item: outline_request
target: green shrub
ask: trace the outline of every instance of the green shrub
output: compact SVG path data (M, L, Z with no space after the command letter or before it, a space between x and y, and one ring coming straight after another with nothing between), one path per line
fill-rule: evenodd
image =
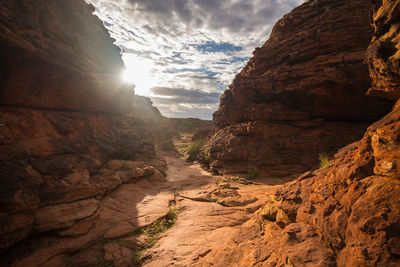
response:
M184 125L186 131L191 131L193 129L193 125L192 122L188 121L183 121L183 125Z
M250 179L254 179L259 177L260 174L258 170L254 168L248 170L248 175Z
M172 141L173 140L170 140L163 142L161 145L162 150L167 151L176 151L176 149Z
M189 160L193 160L197 159L198 156L205 143L205 140L203 139L200 139L193 141L189 146L187 150L188 158Z
M319 164L320 169L323 169L329 167L330 164L329 159L329 155L326 153L321 153L319 154L320 166Z

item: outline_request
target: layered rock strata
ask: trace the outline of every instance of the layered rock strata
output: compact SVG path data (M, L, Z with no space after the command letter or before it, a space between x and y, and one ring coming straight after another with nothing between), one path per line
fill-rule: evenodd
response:
M306 172L293 181L278 189L248 223L244 226L231 243L231 251L219 256L221 265L231 263L247 266L371 266L400 266L400 184L400 103L397 90L399 84L396 74L399 70L399 60L396 56L399 52L399 1L380 1L373 11L371 20L375 29L374 36L368 50L368 59L372 81L371 93L397 100L391 112L378 121L369 126L362 139L341 149L329 163L329 167L312 172ZM384 56L376 51L382 44L396 48ZM238 240L242 241L241 246L235 246ZM390 70L381 66L390 66Z
M118 49L99 19L92 14L94 8L79 0L57 1L34 0L30 1L3 1L0 8L0 45L1 49L0 98L0 252L6 259L2 259L0 265L9 263L14 250L19 258L21 251L17 249L24 244L37 244L28 249L22 249L22 253L45 245L39 241L50 232L50 236L60 236L68 239L72 236L84 236L95 225L105 198L124 184L143 179L161 179L162 175L157 169L165 169L165 162L157 159L154 144L154 133L143 126L153 122L153 128L161 118L149 101L137 96L133 107L134 94L132 86L123 84L120 77L124 66ZM99 232L95 235L85 236L86 244L103 237L104 232ZM154 111L150 117L142 118L145 109ZM130 208L135 212L135 198L131 199ZM31 242L25 242L30 236Z
M103 24L97 17L90 15L95 9L91 6L86 4L82 1L56 1L46 2L41 0L25 1L14 1L8 0L3 2L0 8L0 55L2 59L0 67L0 97L2 105L8 105L61 110L80 110L119 113L129 111L132 102L133 90L131 85L124 84L120 77L124 68L119 49L113 42Z
M268 176L284 176L304 171L315 166L320 153L331 153L360 137L369 123L379 118L389 111L393 102L381 98L364 95L370 85L367 66L364 62L366 49L371 39L372 33L368 16L375 1L351 1L311 0L296 8L276 23L268 40L262 47L255 50L252 57L246 66L235 78L229 88L221 97L220 108L214 113L215 133L203 150L202 162L213 170L220 171L245 172L253 168Z

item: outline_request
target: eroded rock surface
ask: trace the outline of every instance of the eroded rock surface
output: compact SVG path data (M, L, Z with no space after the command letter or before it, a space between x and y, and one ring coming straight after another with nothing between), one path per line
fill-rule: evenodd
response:
M268 176L295 174L314 167L318 160L318 153L333 153L339 148L361 137L369 123L378 119L388 112L393 102L374 97L364 96L370 85L367 66L364 62L365 53L372 36L368 15L375 1L349 1L311 0L296 8L276 23L270 37L262 47L256 49L246 67L236 76L229 89L223 93L219 110L214 113L215 133L204 149L203 163L213 170L219 171L246 172L253 167Z
M283 186L270 196L264 207L256 212L251 220L247 223L252 232L245 228L237 232L237 237L247 236L240 245L236 245L233 238L227 252L211 255L219 258L219 266L223 266L227 262L241 266L279 266L287 264L297 266L399 266L400 216L398 207L400 203L400 176L399 165L400 103L398 102L393 111L379 121L369 127L363 139L347 146L338 152L328 168L305 173L292 182Z
M374 21L374 35L368 50L368 55L367 59L372 80L372 86L368 92L371 95L376 95L390 98L391 99L396 100L400 98L400 89L399 56L399 37L400 25L398 15L400 11L400 5L398 2L382 1L383 4L375 7L372 20Z
M50 232L54 235L67 238L85 236L93 226L103 206L104 199L124 184L130 184L142 179L161 175L159 170L165 170L165 162L157 158L154 145L155 135L162 133L157 128L157 121L162 119L160 113L143 97L134 97L132 86L122 83L121 72L124 68L119 51L100 20L92 14L94 8L79 0L59 1L36 0L32 1L3 1L0 8L1 83L0 106L0 252L7 263L18 257L12 251L24 253L45 246L40 240ZM27 239L37 242L37 246L20 250ZM93 237L84 237L85 245L103 236L104 231ZM134 204L140 200L133 198L133 212L137 212ZM148 124L153 124L154 132L146 128ZM115 236L117 231L110 231L109 236ZM148 117L143 118L142 113L147 113Z
M192 165L182 159L168 157L167 162L170 167L167 172L167 180L173 183L169 190L176 190L175 199L178 212L178 218L174 226L162 235L159 241L151 248L145 251L142 256L143 266L153 267L164 266L239 266L234 258L224 262L228 257L223 259L219 257L231 250L231 241L235 242L235 247L246 239L248 235L237 236L241 229L246 228L248 223L252 218L254 212L262 207L266 199L266 193L273 191L277 185L258 184L239 177L230 177L212 176L201 170L199 165ZM283 182L277 178L279 184ZM250 233L256 229L249 229Z
M75 0L61 1L45 1L41 0L25 1L17 1L7 0L2 2L0 9L0 47L2 62L0 68L0 97L2 105L7 105L64 110L104 111L117 113L129 111L132 102L133 90L131 85L124 84L121 78L121 74L124 68L119 49L113 42L100 20L91 14L95 9L82 1Z
M399 166L400 144L400 99L391 112L375 123L368 127L362 139L341 149L330 162L327 168L304 173L294 181L284 185L274 193L270 195L263 208L257 211L248 223L254 231L250 233L247 229L241 229L237 236L248 236L240 245L236 245L232 238L230 251L218 254L220 267L227 262L241 266L399 266L400 222L400 173ZM398 70L398 60L395 56L398 52L398 11L399 1L381 1L372 14L372 21L376 32L368 51L372 82L373 86L369 93L386 97L390 99L396 99L398 85L395 74ZM375 52L381 41L397 50L385 56Z

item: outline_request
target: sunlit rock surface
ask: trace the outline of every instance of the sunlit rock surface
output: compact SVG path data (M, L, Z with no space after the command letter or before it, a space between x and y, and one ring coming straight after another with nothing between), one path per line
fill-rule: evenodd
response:
M270 37L262 47L256 49L247 65L235 78L229 88L221 97L220 108L214 113L215 133L204 149L203 163L214 171L243 172L254 169L267 176L286 176L298 173L317 166L319 153L333 153L341 147L361 137L368 124L378 119L388 112L393 102L376 97L364 96L370 85L367 65L364 63L365 53L372 36L372 29L369 22L369 13L374 5L374 1L321 1L311 0L296 8L276 23Z
M100 20L91 13L95 10L83 1L76 0L60 1L33 0L29 1L3 1L0 7L0 44L1 48L0 95L0 239L1 266L5 266L29 251L44 247L47 242L58 242L59 235L66 238L86 235L98 220L104 205L103 199L125 184L130 184L141 179L161 179L160 169L165 169L165 163L157 158L154 145L155 136L163 131L157 129L161 115L147 98L134 97L133 87L122 83L121 72L124 67L119 52ZM82 242L76 241L74 246L85 245L101 238L114 222L105 221L102 229L92 235L86 236ZM137 189L129 205L132 209L131 228L135 227L136 202L143 197L136 192L141 190ZM163 216L168 206L154 217ZM48 237L54 241L42 241L50 230ZM146 125L151 125L156 130L150 131ZM36 266L32 263L25 266Z
M392 110L381 119L369 126L362 139L344 147L337 153L326 168L304 173L292 182L284 185L274 193L261 209L256 212L253 218L236 236L248 236L238 247L232 242L231 250L223 255L219 254L220 266L228 262L248 266L371 266L400 266L400 259L400 179L399 161L400 149L400 103L396 91L399 85L396 74L399 70L399 59L395 56L398 52L398 14L399 1L381 1L372 14L371 20L375 29L375 33L368 51L368 59L373 86L370 92L391 99L398 99ZM395 49L384 57L379 53L375 52L381 41Z
M367 60L372 80L372 86L368 92L371 95L376 95L386 97L395 100L400 97L400 78L399 65L400 53L398 49L399 45L400 25L398 15L400 12L400 4L397 2L383 1L383 5L376 8L373 16L375 32L371 43L368 49L368 53Z

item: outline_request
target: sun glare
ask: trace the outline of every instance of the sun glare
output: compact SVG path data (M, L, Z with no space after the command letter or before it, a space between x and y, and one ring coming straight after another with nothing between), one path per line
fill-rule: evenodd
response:
M131 54L124 54L122 57L124 61L126 68L122 75L123 80L128 83L135 84L135 92L140 95L152 95L150 89L156 85L156 80L152 75L153 63L149 60L143 59Z

